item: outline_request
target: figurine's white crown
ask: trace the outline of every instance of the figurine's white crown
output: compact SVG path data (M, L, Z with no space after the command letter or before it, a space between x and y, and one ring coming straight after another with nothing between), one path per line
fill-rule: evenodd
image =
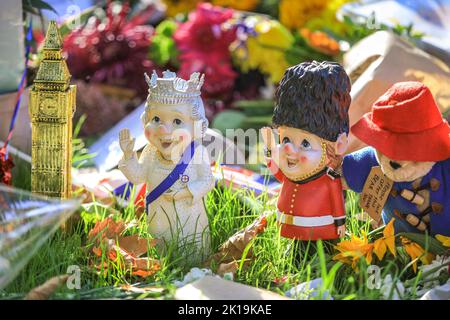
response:
M182 79L177 77L175 72L172 72L168 70L163 72L163 77L160 79L154 69L151 78L145 73L145 79L149 86L149 94L147 100L149 102L157 102L165 104L175 104L189 101L190 100L199 97L201 92L201 88L204 82L204 76L197 72L191 73L189 80Z

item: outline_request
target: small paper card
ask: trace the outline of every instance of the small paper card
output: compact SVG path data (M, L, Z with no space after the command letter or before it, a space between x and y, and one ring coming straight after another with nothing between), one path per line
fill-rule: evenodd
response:
M363 190L360 196L360 205L363 210L368 213L370 217L378 223L381 221L381 213L389 195L393 185L393 181L386 177L383 173L380 166L374 166L371 170L367 179L364 185Z

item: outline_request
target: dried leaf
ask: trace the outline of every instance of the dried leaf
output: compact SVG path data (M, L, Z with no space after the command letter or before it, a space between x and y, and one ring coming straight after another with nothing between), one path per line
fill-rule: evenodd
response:
M241 258L244 251L248 244L260 233L264 230L267 224L267 220L265 215L261 215L251 224L244 229L239 231L232 236L225 242L221 246L218 252L211 257L211 259L217 262L222 262L227 263ZM252 252L250 249L246 258L252 258Z
M141 217L145 212L145 206L137 206L135 209L135 214L137 218L138 219L142 218Z
M138 271L133 271L132 274L133 275L139 276L143 278L145 278L154 274L156 272L152 270L147 271L145 270L136 270Z
M232 261L232 262L220 264L216 272L219 275L223 277L225 273L229 273L231 272L234 276L239 267L238 263L236 261Z
M124 269L131 270L133 275L137 275L142 277L146 277L152 275L160 269L160 261L149 257L140 257L148 252L149 248L155 246L159 241L155 239L140 238L138 235L122 236L119 235L126 229L135 226L137 222L133 221L126 225L123 221L115 222L111 216L104 220L97 222L93 229L89 233L89 240L97 244L92 249L93 253L100 258L104 253L108 259L115 262L120 262ZM96 267L100 270L107 268L104 263L103 267L98 265Z
M94 267L105 276L108 274L108 263L104 261L102 264L93 264Z
M69 275L63 275L59 276L53 277L51 279L47 280L44 284L33 289L25 296L25 300L47 300L56 290L56 289L62 285L67 282Z
M100 257L101 255L102 257L102 251L100 247L93 247L92 252L93 250L93 253Z
M133 269L137 269L141 270L152 271L157 272L160 268L160 264L159 260L145 257L147 258L138 258L132 259L132 265Z
M148 249L152 248L157 244L158 240L154 239L149 239L141 238L136 235L130 235L132 236L119 237L118 241L120 248L121 248L130 254L135 257L139 257L144 254L148 252Z
M141 276L146 277L151 275L160 270L160 261L149 257L145 257L139 258L130 253L125 250L112 239L107 239L104 243L105 249L107 253L108 259L116 262L120 257L120 261L124 263L123 267L132 270L132 274ZM145 245L147 246L147 240L145 239ZM94 248L95 249L97 253L99 248ZM157 240L152 239L153 243ZM147 252L147 247L145 248L145 252ZM100 254L101 256L101 249Z
M121 220L117 222L114 221L110 215L109 217L104 220L97 222L93 229L89 231L88 238L91 241L96 241L94 240L100 241L105 238L111 239L116 237L120 235L124 231L126 227L125 223Z

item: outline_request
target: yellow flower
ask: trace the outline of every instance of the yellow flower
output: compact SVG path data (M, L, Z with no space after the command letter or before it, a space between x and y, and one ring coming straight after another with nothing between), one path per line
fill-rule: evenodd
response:
M450 237L448 237L441 235L436 235L435 238L442 243L442 245L446 247L450 247Z
M246 49L237 49L234 55L243 72L246 72L251 69L259 69L263 74L267 74L271 82L276 83L280 81L285 71L289 66L286 60L285 55L286 50L291 47L294 41L293 35L277 21L268 19L260 16L252 16L245 19L244 23L253 27L257 35L255 36L249 36L245 44ZM237 48L236 43L233 47ZM232 51L234 51L232 45Z
M394 228L394 223L395 219L391 219L391 220L386 226L383 231L383 237L379 239L377 239L374 243L374 252L377 256L380 261L382 260L387 250L388 249L395 257L396 255L395 239Z
M310 20L315 17L319 16L324 10L327 6L330 0L304 0L300 1L296 0L281 0L279 6L279 17L282 24L291 29L297 29L303 26Z
M286 26L291 29L298 29L305 26L313 30L326 28L332 30L337 33L341 33L345 25L341 23L336 19L336 12L345 3L354 0L301 0L303 1L295 0L282 0L279 5L280 21Z
M215 5L219 6L232 8L237 10L250 11L254 10L260 2L260 0L214 0L211 2Z
M307 27L313 30L320 29L328 29L332 31L337 34L343 35L346 28L348 28L345 24L338 21L336 17L336 13L340 8L343 5L348 2L355 1L353 0L330 0L326 8L321 13L319 16L313 18L306 23L306 27Z
M354 236L349 240L344 240L337 244L335 247L340 253L334 256L333 259L347 264L351 264L353 269L357 270L357 263L361 257L365 257L368 264L370 264L372 260L372 252L374 247L373 244L368 243L368 238L364 235L362 239Z
M166 12L167 16L172 17L173 17L180 13L187 13L191 11L196 8L197 4L201 2L203 0L163 0L163 2L166 6L167 7Z
M403 246L413 262L413 268L414 272L417 272L417 259L421 259L419 260L425 265L429 264L433 261L434 257L434 255L425 251L420 245L404 237L401 237L401 239Z

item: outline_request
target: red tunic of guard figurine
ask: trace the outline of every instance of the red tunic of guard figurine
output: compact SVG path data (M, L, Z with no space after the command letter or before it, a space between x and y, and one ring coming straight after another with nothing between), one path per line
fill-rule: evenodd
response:
M340 175L337 171L340 167L347 144L347 137L349 129L348 109L350 105L350 80L341 65L331 62L318 63L314 61L302 63L286 70L276 93L276 104L272 121L279 135L279 143L277 144L271 128L262 128L261 132L266 146L265 153L269 169L282 184L277 206L277 219L281 227L281 236L298 240L330 240L345 236L345 209Z
M345 220L345 209L342 188L341 179L329 175L325 172L315 179L302 183L297 183L290 180L280 171L272 161L269 161L269 167L272 171L277 179L283 184L277 204L277 217L278 221L281 225L281 236L299 240L316 240L320 239L325 240L338 238L337 227L336 221Z

